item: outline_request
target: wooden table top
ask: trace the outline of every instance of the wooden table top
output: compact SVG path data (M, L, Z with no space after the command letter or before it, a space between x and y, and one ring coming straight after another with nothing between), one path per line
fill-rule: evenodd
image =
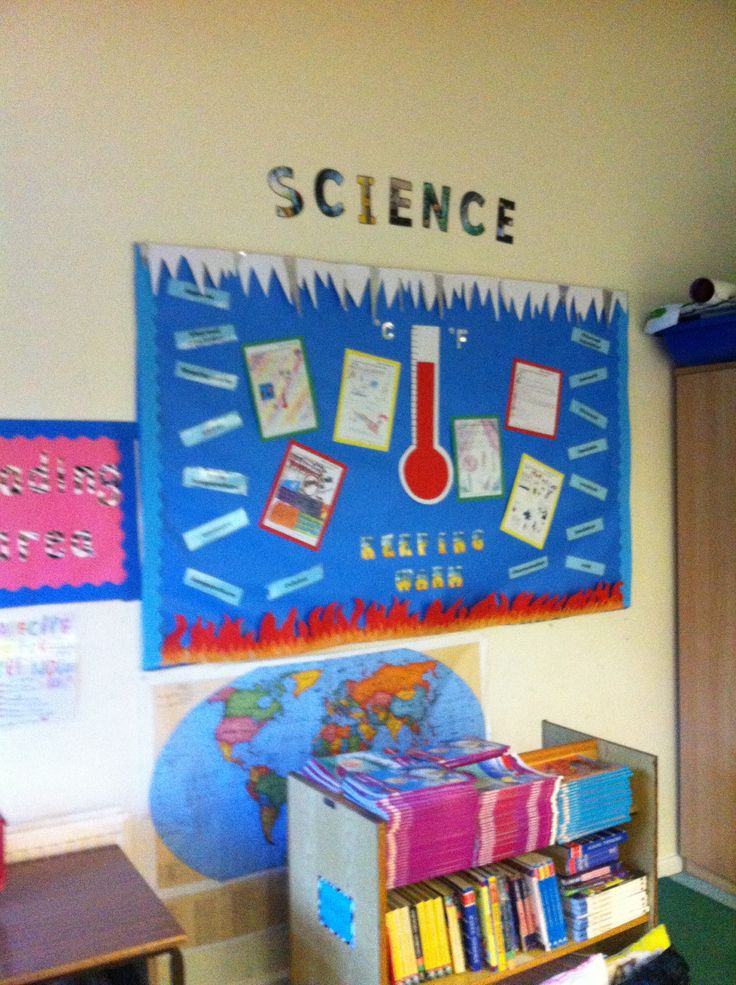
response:
M107 846L58 856L8 865L6 887L0 894L0 982L4 985L20 985L174 950L185 943L185 934L161 901L118 846Z

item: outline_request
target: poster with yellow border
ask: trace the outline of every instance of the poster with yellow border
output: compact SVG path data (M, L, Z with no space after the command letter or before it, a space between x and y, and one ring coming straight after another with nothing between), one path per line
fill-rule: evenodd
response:
M401 366L400 362L351 349L345 349L342 377L333 437L335 442L381 451L388 451L391 441Z
M514 483L500 529L504 532L539 549L544 547L552 522L564 481L564 474L523 453L521 458Z

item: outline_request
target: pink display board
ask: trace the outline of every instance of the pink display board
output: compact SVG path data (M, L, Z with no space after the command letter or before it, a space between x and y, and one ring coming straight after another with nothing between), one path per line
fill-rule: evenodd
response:
M71 422L4 422L0 427L0 605L31 604L35 602L109 597L130 598L137 594L139 578L135 522L135 493L133 465L133 425Z

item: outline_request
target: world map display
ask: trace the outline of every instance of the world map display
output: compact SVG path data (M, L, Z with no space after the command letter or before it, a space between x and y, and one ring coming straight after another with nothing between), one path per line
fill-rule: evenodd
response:
M218 688L183 717L164 744L154 768L150 792L150 811L154 826L163 843L182 863L204 876L222 882L286 864L286 780L289 772L299 770L310 756L390 747L404 750L412 744L486 733L482 712L476 695L460 675L439 659L412 649L402 649L279 667L261 666Z

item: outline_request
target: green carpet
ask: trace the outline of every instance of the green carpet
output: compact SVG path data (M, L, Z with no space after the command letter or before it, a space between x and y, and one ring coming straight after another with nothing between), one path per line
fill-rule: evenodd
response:
M736 910L679 883L673 878L662 878L658 882L659 921L666 925L672 943L690 965L691 985L736 985Z

